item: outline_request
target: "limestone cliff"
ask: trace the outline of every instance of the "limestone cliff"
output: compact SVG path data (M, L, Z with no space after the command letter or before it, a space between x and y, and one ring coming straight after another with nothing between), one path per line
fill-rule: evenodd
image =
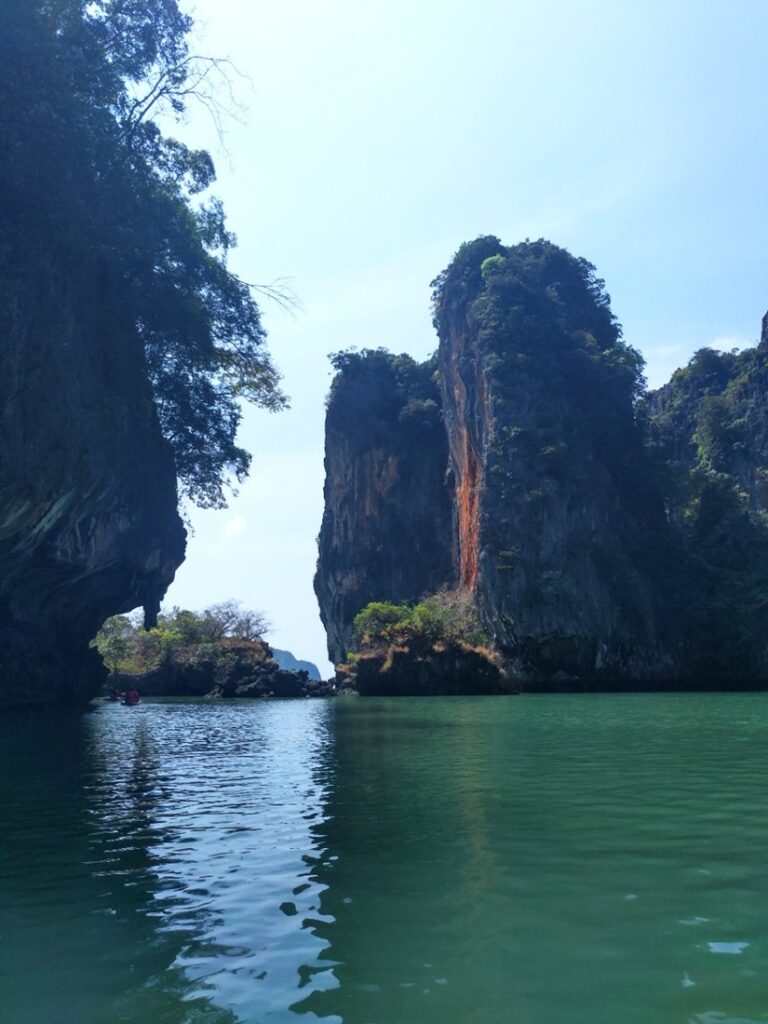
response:
M445 479L447 444L439 407L434 360L420 366L407 356L393 356L382 351L341 354L336 360L337 375L332 388L326 419L325 509L319 540L319 557L315 586L332 662L341 662L347 651L354 617L368 602L384 596L391 600L413 601L449 582L453 575L451 548L451 508Z
M660 497L651 484L632 405L639 365L636 353L625 345L591 266L544 241L505 248L494 238L483 238L463 247L436 287L436 316L444 415L450 441L460 586L474 593L491 639L531 679L558 674L644 678L675 671L674 658L663 648L661 608L652 566L659 561L659 528L663 521Z
M649 395L647 405L652 431L652 442L661 458L687 472L703 464L732 478L748 498L750 507L756 511L768 511L768 337L768 314L763 318L761 342L755 347L736 352L722 352L707 348L699 350L687 365L674 373L670 382ZM682 510L677 502L672 514L678 516Z
M184 554L185 533L176 508L176 478L172 455L161 435L148 384L142 347L130 320L122 308L120 290L100 266L50 257L20 261L18 271L4 270L0 283L0 707L40 703L80 703L96 693L106 673L96 652L88 644L107 616L143 605L150 622Z
M492 236L464 245L433 284L437 334L439 403L444 438L420 429L404 435L374 409L404 406L390 377L376 376L375 403L361 373L365 358L340 363L329 406L326 445L326 503L316 587L334 661L345 651L353 617L369 600L411 601L446 584L472 595L491 643L503 653L509 673L527 686L556 688L754 685L768 680L768 318L759 347L739 354L702 351L658 393L646 395L640 354L626 344L594 266L543 240L506 247ZM398 480L395 528L388 480ZM414 536L439 540L430 547L412 542ZM441 482L445 470L449 513Z

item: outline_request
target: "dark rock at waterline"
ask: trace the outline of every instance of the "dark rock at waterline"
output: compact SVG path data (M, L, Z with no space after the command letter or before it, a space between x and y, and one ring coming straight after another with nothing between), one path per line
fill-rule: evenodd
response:
M141 341L120 300L120 285L97 264L77 263L41 253L37 260L18 261L11 271L7 260L0 275L0 706L84 703L96 693L106 674L99 655L88 645L106 617L143 605L150 623L185 553L185 532L177 511L176 475L171 451L162 437L149 386Z
M351 676L348 666L342 667L337 675L337 685L341 688L353 686L361 696L438 696L500 694L513 691L498 665L481 651L461 645L442 645L418 651L412 648L391 646L388 650L363 654L355 660Z

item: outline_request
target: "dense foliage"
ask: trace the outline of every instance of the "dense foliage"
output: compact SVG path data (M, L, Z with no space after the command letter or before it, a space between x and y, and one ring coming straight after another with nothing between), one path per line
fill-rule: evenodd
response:
M105 622L94 642L111 672L143 673L170 662L188 663L201 660L226 658L232 642L258 645L270 625L260 612L240 608L236 602L230 601L211 606L200 613L175 607L158 617L158 626L145 632L137 616L116 615Z
M459 591L443 591L412 605L400 605L387 602L370 602L354 619L354 646L357 653L378 649L389 644L404 645L416 643L420 645L453 644L480 645L486 639L470 595Z
M505 247L494 236L486 236L461 246L449 267L433 282L433 307L438 330L444 334L450 322L466 321L476 333L480 359L493 382L497 416L504 424L507 406L519 404L519 383L524 380L534 394L545 391L554 401L563 396L555 409L543 407L538 428L524 437L519 430L511 440L502 431L497 439L501 455L518 454L528 458L536 451L544 476L548 466L559 468L567 457L563 444L589 443L613 471L620 472L629 451L636 454L639 442L634 413L636 401L644 392L643 359L639 352L623 340L621 328L611 310L609 296L593 265L544 239ZM568 417L568 409L576 410L578 415Z
M443 590L415 604L396 604L388 602L370 602L355 618L352 648L347 661L336 667L336 683L341 691L351 689L364 696L411 696L476 694L508 692L509 686L500 664L498 652L485 645L486 637L470 594L462 590Z
M664 494L668 517L673 527L681 574L676 587L684 597L684 615L689 621L691 657L699 663L701 674L728 674L748 677L760 673L768 624L768 423L764 397L768 386L768 369L765 350L756 347L739 353L700 349L649 402L650 449L663 468Z
M386 348L340 351L329 356L335 373L329 398L329 407L332 411L333 423L341 426L365 422L365 436L360 435L360 441L370 445L372 439L381 438L391 447L400 436L412 438L415 432L426 444L430 436L443 433L437 377L437 360L435 355L421 364L406 354L392 354Z
M173 448L182 491L201 505L222 505L224 481L246 474L251 456L236 444L241 398L276 410L284 404L274 367L264 346L265 334L251 288L228 269L226 256L235 242L217 199L199 200L216 177L211 157L162 134L157 115L180 116L191 96L216 106L214 79L222 73L222 62L193 55L187 41L192 22L175 0L5 0L0 6L0 201L4 217L0 232L0 276L11 277L25 267L42 276L54 267L89 273L96 303L108 294L116 316L133 323L142 341L162 427Z

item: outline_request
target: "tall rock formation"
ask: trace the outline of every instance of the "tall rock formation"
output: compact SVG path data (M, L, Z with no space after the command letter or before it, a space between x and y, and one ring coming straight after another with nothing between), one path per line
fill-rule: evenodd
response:
M172 454L161 434L150 392L141 342L121 305L120 291L100 267L48 256L20 261L16 272L4 270L0 282L0 707L41 703L80 704L96 692L105 674L100 658L88 645L106 617L143 605L150 623L184 553L185 532L176 509L176 478Z
M633 409L633 397L639 385L639 355L623 342L602 285L589 264L544 241L505 248L494 238L482 238L463 247L435 287L441 388L455 484L459 585L473 593L490 636L526 676L540 677L553 673L644 678L675 667L662 646L662 619L652 571L659 554L655 532L663 521L661 501L650 481Z
M433 285L443 443L414 434L405 440L410 460L398 463L397 530L388 519L382 468L404 438L380 417L373 441L368 424L371 401L360 389L359 356L340 361L328 412L326 505L316 586L333 659L344 653L354 615L370 600L412 601L446 583L473 595L488 635L520 680L541 686L749 684L768 677L768 351L768 318L760 347L737 355L702 351L657 394L645 395L641 356L623 341L603 284L590 264L543 240L506 247L492 236L464 245ZM450 560L445 553L445 503L433 486L446 469L451 525ZM408 547L411 502L418 536L443 538L432 554L422 545ZM398 404L391 379L377 377L376 404ZM378 562L368 552L387 552Z
M453 574L451 547L451 507L445 479L447 444L440 413L435 360L420 365L407 356L393 356L381 350L342 354L335 358L337 374L330 394L326 421L325 508L319 541L319 556L315 587L328 640L329 658L338 663L347 654L354 616L370 601L384 598L405 602L414 601L451 581Z

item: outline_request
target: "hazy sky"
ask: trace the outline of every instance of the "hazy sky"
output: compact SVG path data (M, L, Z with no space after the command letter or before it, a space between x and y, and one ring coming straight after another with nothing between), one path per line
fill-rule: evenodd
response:
M490 232L508 243L543 236L596 263L628 341L644 352L650 385L659 385L700 346L735 347L755 342L768 301L766 248L768 244L768 3L764 0L439 0L326 0L200 0L187 6L198 18L198 52L230 57L249 79L232 83L247 112L244 123L228 122L224 154L209 119L195 112L183 136L213 150L219 173L217 187L240 243L231 265L251 283L288 277L304 308L295 319L266 302L263 316L293 409L277 415L248 410L240 440L254 455L251 477L226 511L192 512L195 533L167 602L198 608L232 596L267 613L274 625L271 642L328 667L312 584L322 507L324 402L330 380L327 354L343 348L383 346L424 358L437 345L430 322L429 284L462 242Z

